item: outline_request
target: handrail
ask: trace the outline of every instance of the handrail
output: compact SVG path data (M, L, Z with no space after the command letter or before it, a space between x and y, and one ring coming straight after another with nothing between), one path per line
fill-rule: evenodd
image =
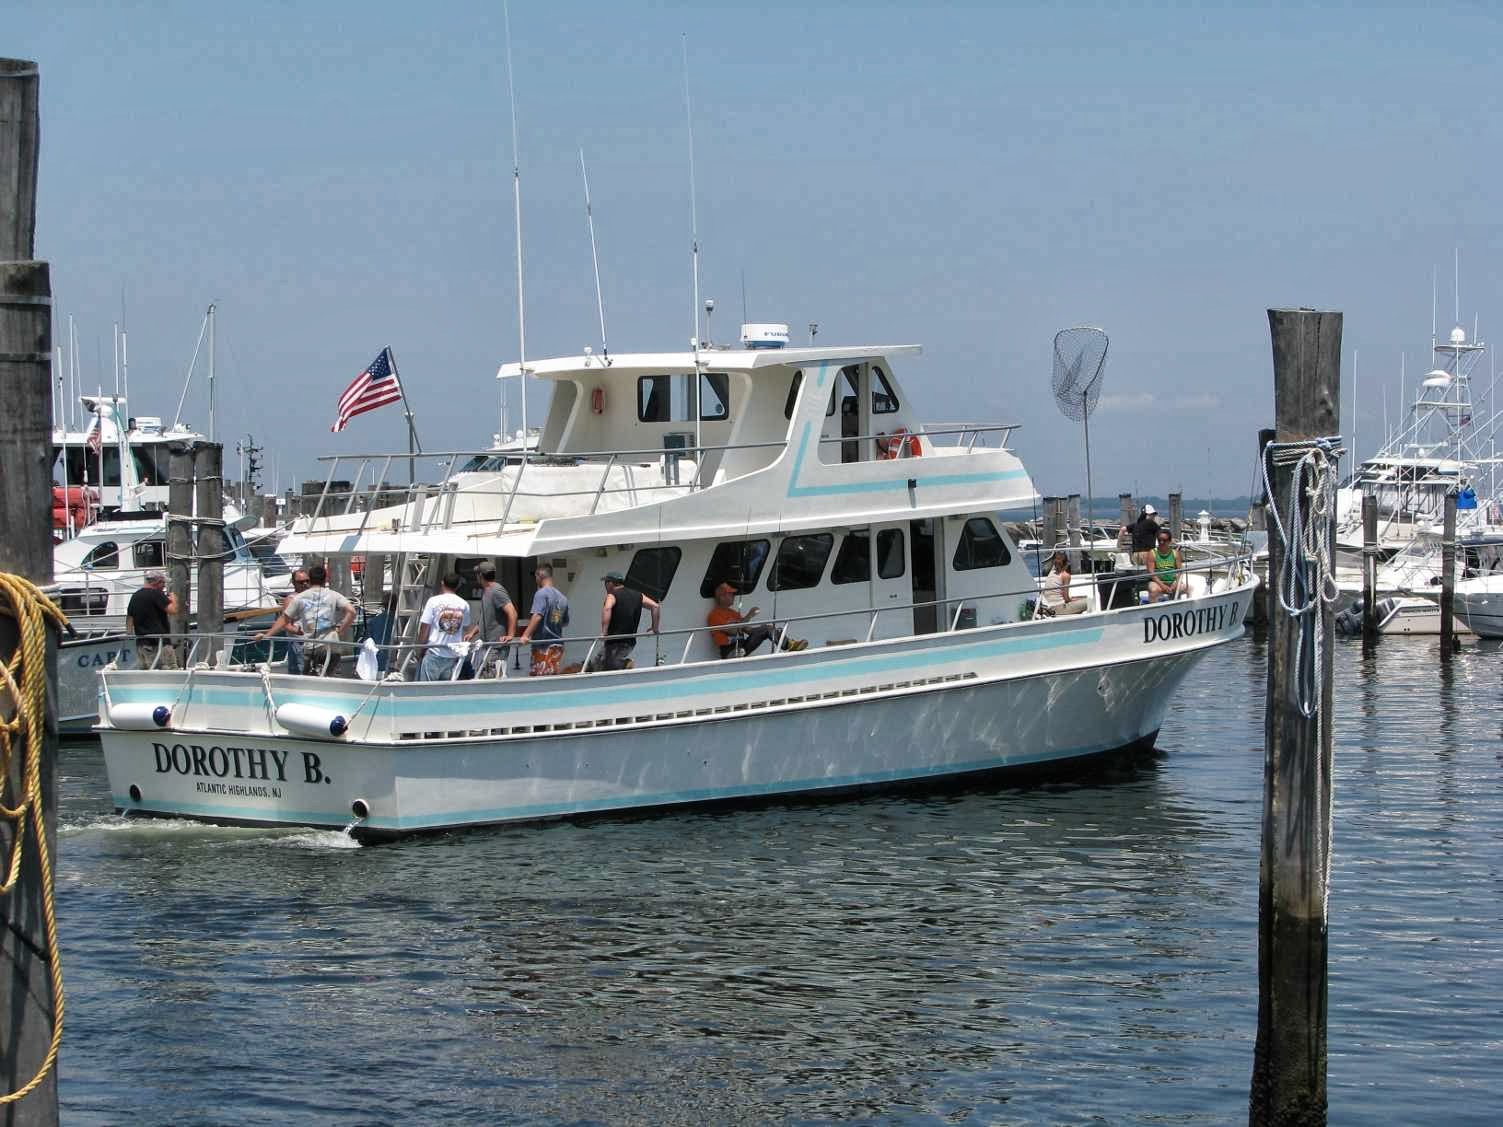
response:
M1027 588L912 602L892 606L853 608L773 619L782 624L773 644L778 647L796 624L801 627L824 620L862 615L869 617L865 640L872 640L880 616L954 605L946 634L960 631L959 623L966 608L989 599L1042 598L1041 579ZM281 635L261 640L251 634L226 632L160 636L178 646L189 645L184 666L191 669L204 655L223 654L237 646L270 645L269 656L274 661L278 646L303 639ZM1233 555L1182 565L1181 573L1207 572L1209 584L1221 570L1229 576L1251 573L1252 553L1244 551ZM663 640L683 637L684 645L676 664L688 664L694 639L721 630L724 626L701 625L660 631L656 635L661 663ZM421 647L410 640L375 645L376 652L396 656L397 660L388 663L388 673L409 669ZM532 640L532 646L589 644L583 667L601 643L626 635L612 634L570 636L558 642ZM1141 569L1091 574L1090 582L1099 586L1144 581L1151 573ZM342 640L317 643L346 656L355 656L366 643ZM472 643L481 654L489 647L521 647L519 637L510 642ZM1086 613L1093 616L1115 614L1140 606L1136 602L1130 607L1100 607ZM651 630L635 632L633 639L655 636ZM231 666L226 671L244 670L248 666Z

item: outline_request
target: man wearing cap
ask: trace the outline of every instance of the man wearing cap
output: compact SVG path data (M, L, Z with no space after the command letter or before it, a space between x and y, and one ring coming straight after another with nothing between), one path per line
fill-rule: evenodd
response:
M1145 553L1150 553L1156 548L1159 525L1155 518L1157 510L1150 504L1145 504L1138 518L1131 527L1131 550L1135 561L1142 563L1146 568L1147 564Z
M497 581L495 565L484 561L477 568L475 574L482 588L478 623L470 628L466 638L481 643L483 655L476 664L478 676L496 676L496 666L506 660L507 646L516 638L517 612L508 591Z
M151 571L145 575L144 586L133 594L127 606L126 630L136 638L136 661L138 669L161 668L174 669L180 667L176 647L164 643L164 637L170 633L169 616L178 612L176 594L169 595L165 591L165 576L161 572Z
M604 640L591 657L586 668L587 672L618 670L627 668L636 640L642 609L650 611L652 633L659 634L661 603L625 585L624 575L613 570L603 577L605 592L601 614L601 630Z
M733 604L738 590L728 582L722 582L715 590L715 605L707 615L707 624L712 627L711 637L722 659L750 654L764 642L773 642L777 632L776 624L753 626L742 625L758 614L759 608L755 606L743 615L737 611ZM788 651L807 649L807 641L785 637L782 648Z

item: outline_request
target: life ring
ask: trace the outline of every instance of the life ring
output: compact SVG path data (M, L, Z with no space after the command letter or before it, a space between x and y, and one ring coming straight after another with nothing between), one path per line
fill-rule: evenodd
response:
M885 460L903 457L921 457L921 444L918 436L909 432L906 428L899 428L892 432L878 435L876 441L879 458Z

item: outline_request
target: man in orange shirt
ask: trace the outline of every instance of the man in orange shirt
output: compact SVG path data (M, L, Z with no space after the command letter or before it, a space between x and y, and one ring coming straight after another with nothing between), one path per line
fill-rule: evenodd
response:
M743 616L733 606L737 591L731 584L723 582L715 590L715 605L707 616L707 625L718 628L711 631L712 642L718 647L722 659L750 654L764 642L771 642L776 638L777 630L776 624L749 626L742 625L758 614L759 608L754 606ZM799 651L807 648L807 641L785 637L781 648L786 651Z

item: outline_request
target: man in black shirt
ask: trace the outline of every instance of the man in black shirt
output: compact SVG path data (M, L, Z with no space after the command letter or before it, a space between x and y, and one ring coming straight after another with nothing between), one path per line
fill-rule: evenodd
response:
M661 603L624 585L624 577L618 572L609 572L604 577L606 591L601 614L601 633L606 636L590 660L587 671L625 669L635 644L642 610L647 609L651 615L652 631L657 634L660 628Z
M1138 518L1131 527L1131 550L1135 560L1147 566L1147 562L1142 558L1141 553L1151 552L1155 549L1159 527L1154 506L1147 504L1143 508Z
M178 611L176 596L165 593L165 576L159 572L148 572L145 577L145 585L132 595L127 608L126 631L135 636L137 668L178 668L178 656L175 647L165 641L164 636L170 633L169 617Z

